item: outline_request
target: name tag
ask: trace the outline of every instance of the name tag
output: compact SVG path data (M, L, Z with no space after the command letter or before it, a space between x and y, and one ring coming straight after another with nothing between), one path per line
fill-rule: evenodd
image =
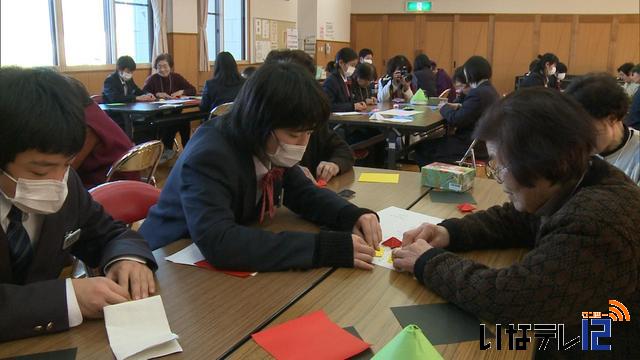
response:
M69 248L74 244L80 239L81 231L81 229L76 229L78 230L67 232L67 233L64 238L63 246L62 249L65 250Z

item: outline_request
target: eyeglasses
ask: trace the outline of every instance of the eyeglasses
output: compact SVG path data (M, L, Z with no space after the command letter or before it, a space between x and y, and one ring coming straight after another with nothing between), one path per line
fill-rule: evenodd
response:
M496 161L494 160L489 160L487 164L486 163L487 176L496 180L499 184L503 183L504 179L502 175L504 171L509 169L506 167L497 165Z

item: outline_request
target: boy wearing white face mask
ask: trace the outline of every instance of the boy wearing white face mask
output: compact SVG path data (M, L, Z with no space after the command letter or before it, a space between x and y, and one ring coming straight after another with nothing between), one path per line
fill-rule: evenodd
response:
M104 81L103 92L103 100L107 103L122 103L155 101L156 99L154 95L150 93L146 93L139 88L135 83L133 79L133 73L136 69L136 62L129 56L122 56L117 60L116 67L116 71L108 76Z
M299 65L289 62L276 62L263 64L245 84L237 97L232 110L214 122L208 122L199 128L172 169L158 204L152 208L140 231L155 249L183 238L191 238L208 261L217 268L250 271L275 271L333 266L372 269L371 261L382 235L377 216L370 210L359 208L326 189L318 188L303 173L298 164L306 149L311 132L326 125L330 111L326 100L312 75ZM248 226L258 221L263 222L275 216L275 207L280 203L308 220L332 229L315 234L289 231L276 233Z
M107 305L145 297L156 291L152 272L157 266L147 243L139 235L113 220L91 197L84 188L79 177L69 166L82 147L85 135L84 112L82 104L75 96L63 100L59 94L71 94L75 91L64 77L50 70L38 69L2 68L0 72L0 131L2 137L0 144L0 313L0 341L62 331L82 323L83 318L102 318L102 308ZM106 276L83 279L58 279L69 253L76 256L92 268L99 268Z
M358 62L358 55L352 48L342 48L337 52L334 64L330 74L323 84L323 89L329 100L331 112L365 111L367 106L366 103L361 101L354 103L351 91L351 77L355 71L355 67Z

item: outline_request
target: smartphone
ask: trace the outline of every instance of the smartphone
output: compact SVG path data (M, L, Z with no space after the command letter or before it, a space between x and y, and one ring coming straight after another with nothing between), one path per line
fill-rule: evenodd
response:
M337 195L343 198L347 199L351 198L355 195L355 191L353 191L349 189L345 189L337 193Z

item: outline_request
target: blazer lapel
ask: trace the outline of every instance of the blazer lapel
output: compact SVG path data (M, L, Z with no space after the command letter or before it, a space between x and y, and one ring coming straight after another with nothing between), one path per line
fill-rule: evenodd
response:
M26 277L26 283L55 278L58 276L63 264L65 257L61 255L64 238L65 222L65 216L70 212L68 211L61 211L55 214L46 216L43 222L40 233L40 237L34 250L34 256Z
M4 231L0 227L0 283L13 283L13 276L11 267L11 263L9 247L8 240Z

